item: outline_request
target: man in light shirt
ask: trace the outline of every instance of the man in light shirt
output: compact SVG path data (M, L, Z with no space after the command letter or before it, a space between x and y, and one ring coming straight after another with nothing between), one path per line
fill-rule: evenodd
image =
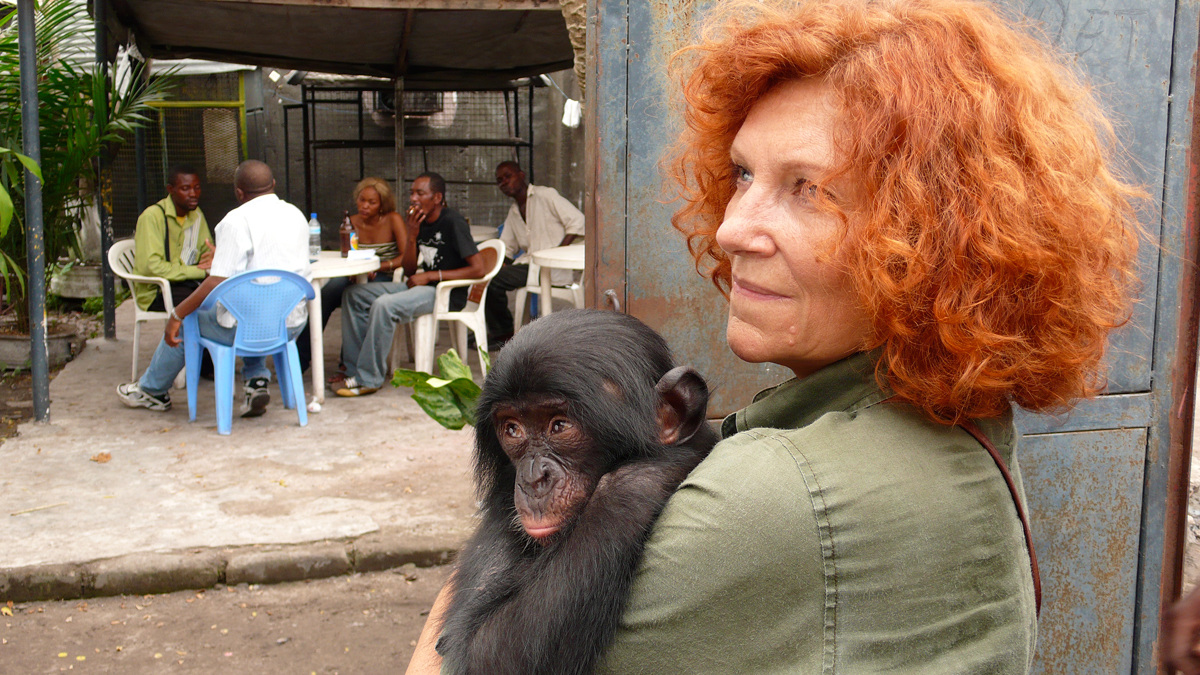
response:
M570 244L585 235L584 215L553 188L528 184L526 175L516 162L506 161L498 165L496 171L497 185L501 192L514 200L505 221L501 238L509 252L523 251L515 260L508 259L490 283L485 309L489 347L498 348L511 337L514 331L513 318L508 306L508 292L525 286L528 278L530 253ZM572 283L572 270L553 270L552 281L555 285L564 285ZM550 302L550 298L539 298L539 302Z
M117 394L128 407L144 407L157 412L170 409L169 387L184 365L185 357L180 335L181 319L195 311L219 283L236 274L257 269L280 269L293 272L311 280L308 252L308 224L302 213L295 207L281 200L274 194L275 182L270 169L262 162L249 160L239 165L235 177L235 195L240 206L230 212L216 227L217 246L207 277L198 289L177 305L167 322L163 340L158 345L149 367L138 381L117 386ZM268 386L270 375L263 357L243 357L244 401L241 411L243 417L262 416L269 401ZM219 305L198 314L200 332L204 337L232 345L236 331L234 319ZM301 332L307 320L306 305L302 301L286 320L289 336L293 338Z

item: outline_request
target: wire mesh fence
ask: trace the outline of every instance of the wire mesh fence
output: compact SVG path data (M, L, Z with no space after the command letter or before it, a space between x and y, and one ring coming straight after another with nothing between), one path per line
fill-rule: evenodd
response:
M237 72L182 77L182 83L173 96L170 107L158 107L143 131L146 143L146 182L148 205L166 196L167 174L172 166L186 165L197 171L202 187L200 207L212 227L237 204L233 193L234 171L244 157L239 78ZM132 133L126 137L111 165L113 189L111 219L115 239L133 236L139 214L137 194L137 160L134 139ZM219 106L203 105L210 102L229 102Z
M437 172L447 180L447 202L474 225L497 226L502 223L512 202L495 188L494 168L500 161L516 160L532 175L531 148L533 130L529 98L537 91L529 87L507 91L457 92L404 92L405 176L398 186L396 180L394 91L312 86L303 90L304 105L288 116L285 190L291 202L305 206L327 224L339 222L344 211L353 211L352 192L355 184L365 176L383 177L397 190L400 205L406 201L409 182L425 171ZM308 167L305 171L306 141Z

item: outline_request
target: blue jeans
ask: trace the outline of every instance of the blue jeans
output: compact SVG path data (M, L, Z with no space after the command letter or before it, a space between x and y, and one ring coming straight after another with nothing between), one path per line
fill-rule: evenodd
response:
M182 343L175 347L167 345L164 338L158 345L149 366L138 382L142 391L159 397L168 392L175 378L185 365L185 351ZM216 321L216 308L196 312L200 333L203 337L227 345L232 345L236 334L236 328L223 327ZM270 373L265 364L265 357L243 357L243 380L248 381L254 378L264 377L270 380ZM288 329L289 338L294 339L302 331L303 325ZM180 332L181 339L183 331L181 327Z
M361 387L380 388L388 378L386 362L390 349L396 324L410 322L420 315L431 313L434 308L436 291L434 286L417 286L410 289L402 282L373 282L364 284L354 284L347 288L342 298L342 354L349 376L355 377Z

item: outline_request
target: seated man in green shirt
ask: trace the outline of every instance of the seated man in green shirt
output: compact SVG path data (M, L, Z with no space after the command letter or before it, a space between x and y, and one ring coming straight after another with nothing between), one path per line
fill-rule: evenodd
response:
M135 274L166 278L171 285L173 303L177 305L200 285L208 273L214 250L209 227L198 205L201 192L199 177L192 167L180 165L172 168L168 175L167 196L144 210L137 221L135 236ZM138 306L146 311L166 311L159 286L152 284L137 284L135 293Z

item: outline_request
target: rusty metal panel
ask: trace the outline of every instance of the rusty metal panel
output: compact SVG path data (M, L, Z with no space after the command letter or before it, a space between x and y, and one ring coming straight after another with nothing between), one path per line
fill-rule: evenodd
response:
M1038 24L1054 47L1066 53L1084 71L1116 124L1120 142L1134 159L1126 171L1153 195L1162 194L1166 158L1168 99L1171 84L1173 29L1176 2L1172 0L1139 0L1117 3L1104 0L1009 0L1007 4ZM1136 306L1133 320L1111 339L1109 386L1112 392L1142 392L1150 390L1155 310L1155 302L1159 252L1156 246L1143 246L1139 253L1143 301ZM1153 241L1159 239L1159 213L1148 208L1141 218Z
M1086 75L1114 120L1118 143L1131 159L1124 171L1152 197L1140 217L1150 240L1139 253L1140 300L1131 321L1111 341L1109 395L1083 403L1066 416L1017 415L1017 424L1026 434L1024 463L1038 544L1048 549L1047 612L1042 616L1039 672L1158 673L1155 651L1160 610L1177 593L1182 520L1190 448L1198 324L1196 265L1198 257L1196 165L1191 153L1196 114L1193 109L1200 3L1186 0L998 0L1034 25ZM668 223L675 206L665 202L660 161L677 134L679 121L671 107L666 62L672 51L692 41L711 0L589 1L589 82L598 90L588 95L589 207L589 289L593 306L605 306L604 291L611 289L624 308L664 333L680 360L696 366L715 386L714 415L743 407L757 390L791 376L777 366L743 364L729 353L724 336L726 305L709 283L695 274L684 240Z
M1194 0L1180 0L1175 5L1166 157L1163 167L1162 211L1158 242L1162 252L1158 269L1153 347L1153 397L1156 416L1150 431L1142 517L1134 659L1135 673L1158 673L1157 642L1161 611L1178 595L1181 572L1184 514L1191 449L1197 340L1196 271L1197 256L1196 169L1194 142L1197 120L1195 105L1198 32L1200 28L1200 8Z
M1143 480L1142 463L1147 435L1145 428L1027 436L1020 441L1020 463L1043 586L1043 602L1033 674L1086 675L1129 672L1132 659L1138 549Z
M627 224L625 184L627 136L628 0L600 0L588 2L588 17L586 67L588 88L585 98L585 177L587 188L584 207L586 222L586 265L584 283L590 307L607 307L606 293L623 308L625 304L625 245Z
M608 306L603 293L612 289L626 310L665 334L680 361L694 366L708 378L714 392L709 414L718 418L743 406L757 391L791 377L789 370L771 364L749 365L734 357L725 344L726 304L710 283L697 275L683 238L669 224L674 205L664 203L663 178L659 167L665 150L676 136L678 120L669 108L666 64L671 52L691 42L705 10L713 4L708 0L634 2L595 0L589 3L588 82L605 89L588 94L586 125L588 130L587 147L594 152L588 168L596 177L589 202L589 287L592 306Z

